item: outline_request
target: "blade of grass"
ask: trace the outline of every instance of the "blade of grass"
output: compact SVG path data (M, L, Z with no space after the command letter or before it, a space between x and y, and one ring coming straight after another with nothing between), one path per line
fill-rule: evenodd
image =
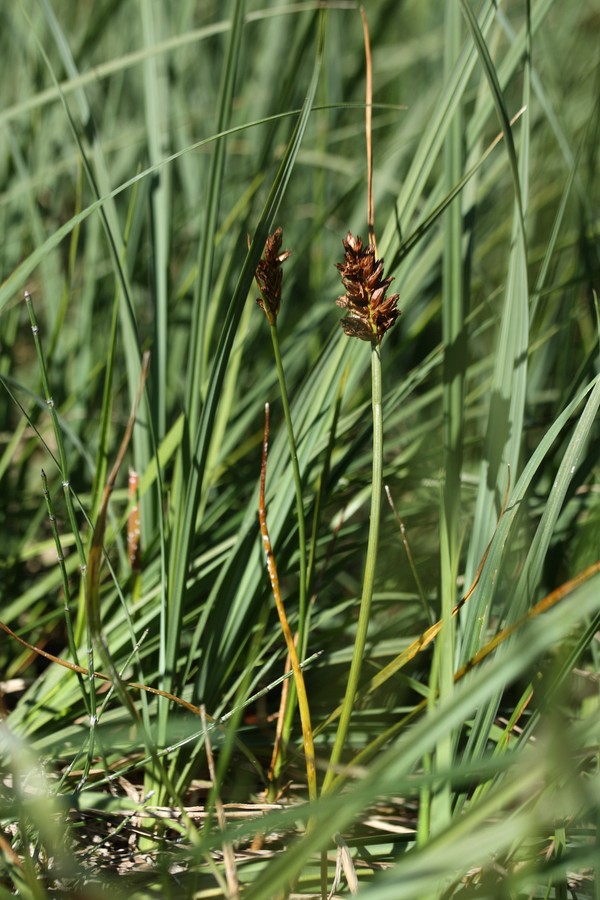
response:
M189 353L190 354L185 405L189 422L189 432L191 440L195 436L204 398L204 386L208 370L211 338L208 313L213 276L214 238L216 233L226 156L226 137L216 140L213 150L208 178L208 192L205 217L198 247L198 275L194 287ZM231 121L233 97L239 60L244 22L245 0L234 0L231 28L223 65L217 110L216 132L220 134L227 131Z
M167 387L168 318L168 280L170 213L171 196L170 167L165 167L151 185L151 230L154 315L153 363L155 384L151 395L154 402L153 416L157 440L162 440L166 431L167 411L166 391ZM165 119L165 111L169 109L169 87L166 58L162 55L146 55L144 62L144 89L149 163L158 163L167 155L169 147L169 134ZM142 0L141 6L142 32L146 46L149 50L156 44L156 35L165 32L164 11L149 0Z
M454 688L455 626L453 611L456 601L458 572L460 561L460 526L462 450L464 418L464 375L467 356L466 335L464 329L463 245L464 241L461 204L457 198L444 214L444 242L442 266L442 333L444 346L443 395L444 441L444 481L441 493L440 556L441 631L435 645L434 660L430 675L430 697L433 704L437 692L441 700L451 696ZM457 103L444 144L444 187L449 192L459 182L463 171L463 122L462 103ZM454 4L447 7L445 19L444 68L446 78L450 78L460 52L462 39L460 9ZM439 788L426 803L427 817L432 833L442 830L451 819L451 790L448 784L441 783ZM432 760L432 771L447 769L451 764L458 735L449 735L436 748ZM422 840L424 829L419 829Z
M309 117L317 85L323 50L322 24L319 26L315 63L304 106L288 145L261 216L224 320L208 384L207 393L192 446L193 450L180 514L174 524L172 538L169 571L169 629L165 653L165 670L162 688L170 691L174 682L174 669L178 655L181 626L182 607L196 522L196 515L202 492L206 462L210 447L212 431L227 367L241 313L267 236L290 178ZM163 719L163 731L167 723Z
M464 11L481 55L485 73L492 87L499 115L502 121L515 189L513 222L507 273L507 282L494 368L480 477L480 484L476 504L472 538L469 545L466 574L469 579L493 526L498 480L507 464L513 473L519 472L527 383L527 353L529 337L529 299L525 221L527 201L529 158L529 115L527 109L522 117L520 158L518 163L502 96L493 66L478 30ZM477 642L490 612L476 603L467 611L463 621L464 632L461 643L461 659L469 658L477 651ZM523 90L523 104L526 108L529 101L529 84L527 54Z
M130 398L134 399L141 372L140 350L135 313L129 276L121 261L124 256L124 246L115 205L108 193L110 181L103 152L84 91L80 88L75 92L83 128L91 137L91 152L94 162L93 170L80 132L65 97L61 94L60 98L68 124L77 145L80 156L91 190L98 201L104 192L107 198L105 203L99 205L98 209L109 248L116 279L121 289L120 322L126 351L125 358ZM58 48L65 69L73 76L77 74L77 69L64 33L48 0L41 0L43 11ZM146 469L150 456L147 431L137 425L135 430L133 443L135 466L139 472ZM42 43L36 38L38 50L46 65L56 88L60 91L56 74ZM148 501L143 508L143 529L149 532L151 523L151 505ZM29 15L23 10L25 16L32 25Z

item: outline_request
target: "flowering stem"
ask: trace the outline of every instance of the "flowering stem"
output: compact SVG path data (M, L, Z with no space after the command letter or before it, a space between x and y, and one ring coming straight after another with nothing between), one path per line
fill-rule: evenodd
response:
M310 800L317 800L317 784L313 738L307 693L295 643L287 618L280 591L278 575L267 524L266 513L265 490L269 429L269 405L265 404L265 421L260 482L259 513L260 526L272 590L294 675L294 681L298 697L303 736L308 789Z
M299 593L297 649L301 659L305 655L307 642L306 628L307 620L307 565L305 523L301 480L295 439L278 336L276 320L269 322L284 415L286 426L295 489L299 547ZM300 706L301 717L303 716L302 698L297 689L297 684L295 680L289 685L281 734L281 741L273 772L276 780L279 774L283 760L281 750L287 745L291 731L297 696Z
M367 634L373 591L378 544L382 493L383 444L382 391L380 349L380 343L373 341L371 345L372 380L373 448L372 486L370 520L366 561L358 623L349 675L339 720L337 732L328 768L323 783L322 794L328 793L337 774L336 769L342 756L359 681Z
M299 607L298 630L298 647L301 658L305 655L305 627L306 621L307 571L305 523L301 480L295 439L279 342L276 321L270 324L270 329L285 421L287 433L295 488L296 506L296 512L298 523L299 557Z

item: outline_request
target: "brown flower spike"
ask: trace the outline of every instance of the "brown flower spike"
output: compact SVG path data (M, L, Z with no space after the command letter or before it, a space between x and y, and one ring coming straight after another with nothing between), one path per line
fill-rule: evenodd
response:
M347 294L337 299L337 305L347 310L349 314L340 321L345 334L365 340L380 343L384 335L392 326L400 314L396 307L399 295L395 294L385 297L393 278L384 278L383 259L376 259L374 246L364 246L361 237L354 237L349 230L343 242L345 253L344 262L336 265L341 274L343 284Z
M291 251L287 250L281 251L282 239L282 228L278 227L273 234L268 237L265 246L264 257L259 262L255 273L255 277L261 296L257 301L258 305L263 309L270 325L274 325L278 316L281 300L282 276L281 265L290 255Z

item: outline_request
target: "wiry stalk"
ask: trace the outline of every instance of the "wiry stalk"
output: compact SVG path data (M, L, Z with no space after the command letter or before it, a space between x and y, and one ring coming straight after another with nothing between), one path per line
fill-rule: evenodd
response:
M30 320L42 382L44 397L51 418L58 454L58 466L60 471L66 507L79 558L84 591L87 572L87 560L77 521L68 471L66 454L61 427L50 387L44 351L40 337L40 331L30 292L25 290L24 297ZM86 704L89 711L92 732L95 726L96 695L93 674L89 679L89 700ZM91 674L94 670L94 657L91 633L88 633L88 668ZM71 655L75 654L75 638L71 632L68 639L73 642L70 647ZM74 657L74 664L77 665L77 661Z
M367 202L369 245L364 247L360 237L354 237L349 230L343 242L345 253L344 263L337 264L346 293L337 299L337 304L347 311L340 323L346 335L371 342L373 440L371 509L365 569L358 622L351 664L335 740L323 785L323 793L327 793L331 788L342 756L359 682L366 640L372 600L377 556L383 479L383 433L381 368L380 345L385 334L393 325L399 315L397 308L398 294L385 296L393 278L385 278L383 259L377 259L374 219L372 139L371 130L372 92L372 66L369 33L365 10L361 7L366 59L366 98ZM324 887L325 865L322 859L322 893Z
M281 250L282 242L282 229L278 228L266 241L264 256L259 262L256 272L256 281L261 295L257 302L264 312L269 324L287 434L295 490L296 514L298 525L299 561L298 646L300 655L304 656L307 646L307 599L308 591L306 537L302 484L296 443L277 328L277 319L281 303L282 277L281 265L291 255L289 250ZM294 687L296 682L292 682L288 693L280 744L284 747L289 739L295 706ZM281 755L274 762L273 771L277 777L281 762Z
M295 643L289 624L281 595L277 570L267 525L266 515L265 492L269 429L269 405L265 404L265 421L260 484L259 515L260 527L272 591L291 663L298 700L302 727L309 798L315 801L317 797L317 787L314 748L310 715L307 693Z
M322 793L327 793L335 777L344 747L359 681L367 635L373 592L378 546L383 477L383 429L381 364L379 344L373 342L371 346L372 383L373 445L371 508L366 561L358 623L351 664L335 740L323 785Z
M71 613L71 596L69 582L60 535L58 529L52 501L45 472L42 468L41 475L44 495L51 529L56 549L58 562L62 580L65 620L69 650L74 664L78 666L78 655ZM95 744L95 732L98 715L92 714L92 709L86 690L82 671L76 671L82 695L90 723L90 733L86 757L81 782L87 779L93 759ZM93 687L93 674L89 676L91 697L95 697L95 691Z
M283 366L276 323L272 323L270 327L272 342L280 389L282 405L288 440L295 490L296 513L298 525L299 563L299 583L298 644L302 656L306 651L306 640L305 629L307 609L307 564L305 522L301 479L296 442L293 425Z
M55 406L55 402L51 392L44 353L40 337L40 331L32 301L29 291L25 291L24 298L30 318L32 332L38 360L44 393L44 397L52 422L58 453L58 465L60 470L68 515L80 560L81 573L85 576L86 566L85 552L79 531L71 491L64 444L62 436L62 431Z

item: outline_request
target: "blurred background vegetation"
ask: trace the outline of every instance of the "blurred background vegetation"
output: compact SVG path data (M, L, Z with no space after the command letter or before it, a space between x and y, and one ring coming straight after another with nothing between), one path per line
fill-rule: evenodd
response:
M85 566L103 489L135 398L143 350L151 353L150 373L127 459L140 478L141 569L132 571L127 552L128 481L124 465L111 500L100 594L102 631L112 659L125 678L176 694L230 723L211 732L218 760L218 792L227 801L305 800L299 724L295 719L275 783L268 780L280 687L246 707L246 699L284 674L285 652L261 551L257 511L264 402L271 402L272 443L267 480L269 523L289 618L297 621L299 559L293 480L271 342L252 276L267 235L281 224L286 249L279 335L298 448L311 567L309 653L323 652L305 671L321 772L336 729L322 726L341 701L352 649L365 555L371 472L369 346L346 338L338 327L342 239L349 230L366 238L365 63L361 18L355 2L281 3L135 0L20 0L0 8L0 317L1 621L30 644L87 668L95 637L85 603ZM287 847L297 820L278 812L265 831L278 836L258 862L238 867L249 897L272 896L297 877L296 891L319 891L318 849L335 856L334 833L346 835L367 897L592 897L599 788L597 765L598 580L590 577L543 617L534 605L598 561L600 544L598 477L598 366L600 6L596 3L369 0L366 6L373 52L373 132L376 233L403 315L383 342L384 476L397 513L385 503L364 683L352 722L348 758L368 750L359 778L323 805L313 834ZM4 892L36 896L110 880L92 833L102 835L115 860L144 851L152 862L144 875L133 865L127 892L225 890L205 860L222 839L214 830L169 823L141 851L115 834L123 808L143 817L146 805L213 804L198 717L165 699L130 690L138 719L118 692L107 692L6 637L2 642ZM503 641L484 666L454 684L454 673L530 610L531 624ZM22 295L31 292L58 429L53 424ZM442 636L405 668L388 666L435 621L443 620ZM60 567L39 471L44 470L65 561ZM424 697L428 710L415 727L401 724ZM251 824L235 834L237 850L253 838ZM55 835L43 829L47 815L63 822ZM176 861L184 887L175 888L168 870ZM157 758L152 755L192 735L194 740ZM127 779L108 791L106 777L117 771ZM478 579L459 616L451 611ZM30 789L40 797L37 813L25 800Z

